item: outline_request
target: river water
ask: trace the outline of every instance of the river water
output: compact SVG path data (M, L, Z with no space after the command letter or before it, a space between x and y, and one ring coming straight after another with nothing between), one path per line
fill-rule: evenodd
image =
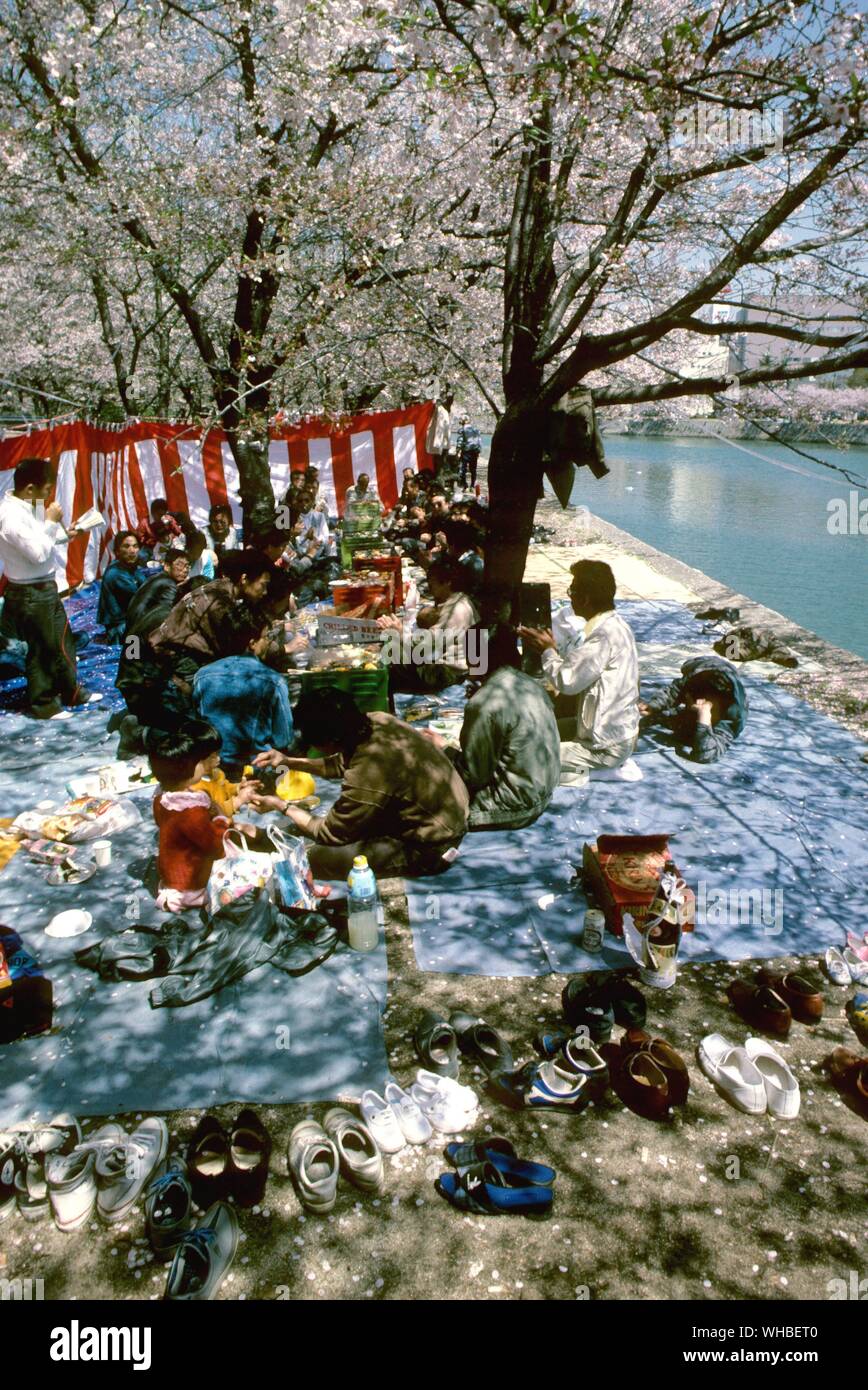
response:
M585 467L578 471L572 500L637 537L786 616L838 646L868 658L868 501L861 516L864 534L860 534L858 505L868 491L856 491L845 478L791 453L785 446L735 440L752 454L743 453L730 442L697 438L645 438L606 434L605 445L610 474L598 482ZM843 453L833 446L806 444L805 451L843 465L860 478L868 478L868 447L853 447ZM830 504L846 512L845 534L836 534Z

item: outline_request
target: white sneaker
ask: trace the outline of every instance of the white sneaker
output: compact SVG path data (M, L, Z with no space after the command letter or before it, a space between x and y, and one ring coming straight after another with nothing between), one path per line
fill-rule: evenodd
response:
M51 722L67 720L73 718L73 711L64 709L49 717L47 722Z
M786 1118L796 1118L800 1109L800 1090L796 1078L783 1058L763 1039L752 1036L746 1039L745 1052L762 1076L766 1092L768 1111L774 1115Z
M99 1189L97 1203L98 1214L108 1224L118 1221L127 1215L159 1165L165 1157L168 1149L168 1130L164 1120L152 1117L145 1120L133 1133L118 1144L106 1146L97 1151L95 1167Z
M438 1096L451 1099L452 1103L468 1110L476 1109L478 1105L477 1095L470 1087L462 1084L451 1078L440 1076L424 1069L418 1069L416 1082L410 1089L410 1093L425 1112L426 1106L421 1098L428 1096L432 1104Z
M93 1152L74 1151L69 1154L48 1153L45 1163L45 1173L55 1224L59 1230L67 1232L79 1229L90 1219L97 1197L94 1157Z
M360 1108L364 1121L374 1138L380 1150L384 1153L396 1153L405 1147L406 1140L394 1110L389 1103L372 1090L367 1090L361 1095Z
M415 1101L434 1130L446 1134L460 1133L474 1125L478 1115L478 1100L474 1090L451 1079L421 1070L417 1074L417 1081L410 1089L411 1100Z
M851 974L841 949L837 947L831 946L826 949L825 958L826 973L835 985L846 986L851 983Z
M425 1143L432 1135L432 1126L414 1098L394 1082L389 1082L385 1089L385 1101L391 1107L403 1135L407 1142L413 1144Z
M767 1111L767 1096L763 1077L743 1047L735 1046L719 1034L711 1034L702 1039L698 1049L698 1058L703 1071L733 1105L746 1113L761 1114Z

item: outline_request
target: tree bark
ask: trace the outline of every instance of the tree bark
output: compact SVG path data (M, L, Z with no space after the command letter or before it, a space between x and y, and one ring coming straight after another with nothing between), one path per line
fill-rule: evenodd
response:
M485 553L483 620L490 620L498 608L508 601L514 621L518 618L519 593L543 475L543 434L545 415L532 402L526 401L510 407L497 424L492 441L488 470L489 500L489 530Z
M275 501L271 483L267 432L263 439L253 440L240 437L237 429L228 428L225 433L238 469L240 497L244 521L245 542L249 543L251 535L274 527Z

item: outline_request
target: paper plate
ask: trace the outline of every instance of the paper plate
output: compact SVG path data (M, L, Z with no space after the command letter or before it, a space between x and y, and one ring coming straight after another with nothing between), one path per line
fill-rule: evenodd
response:
M55 916L45 929L45 934L53 937L62 938L75 937L89 930L92 924L92 916L89 911L77 909L70 909Z

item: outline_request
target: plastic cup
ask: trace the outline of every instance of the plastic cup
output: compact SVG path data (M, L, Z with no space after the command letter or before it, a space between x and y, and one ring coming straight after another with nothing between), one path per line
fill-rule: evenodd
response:
M98 867L106 867L111 863L112 855L112 845L110 840L100 840L93 843L93 852L95 861Z

